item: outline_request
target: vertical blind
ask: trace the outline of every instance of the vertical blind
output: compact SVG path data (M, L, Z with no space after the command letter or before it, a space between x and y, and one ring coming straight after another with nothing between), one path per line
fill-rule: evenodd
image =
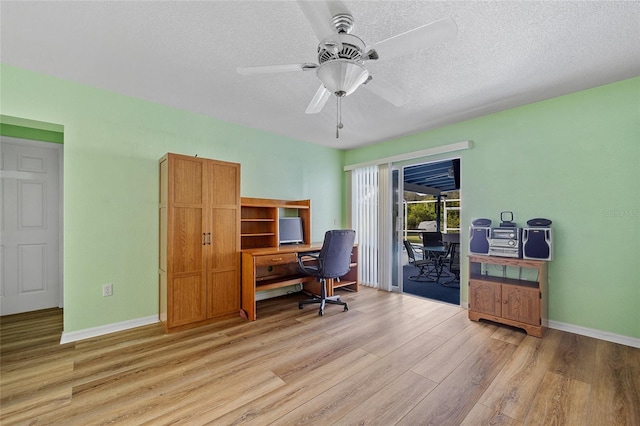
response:
M367 286L379 288L378 261L378 242L379 222L378 218L379 202L379 180L378 165L373 165L352 170L352 226L356 233L356 237L359 247L359 255L360 283Z
M378 261L378 288L391 292L392 274L392 264L394 260L392 254L393 237L392 216L392 199L391 164L379 164L378 169L378 241L377 245Z

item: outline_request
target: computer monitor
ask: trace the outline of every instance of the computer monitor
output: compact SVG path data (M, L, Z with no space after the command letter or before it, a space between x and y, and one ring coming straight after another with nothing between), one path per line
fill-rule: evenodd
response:
M279 244L302 244L304 240L302 223L302 219L299 217L284 217L279 219Z

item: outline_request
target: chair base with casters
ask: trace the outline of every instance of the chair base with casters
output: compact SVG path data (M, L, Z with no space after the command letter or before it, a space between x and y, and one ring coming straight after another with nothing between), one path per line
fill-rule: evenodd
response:
M326 297L326 279L317 279L321 286L321 292L320 296L315 296L311 299L304 300L299 302L298 305L299 309L303 309L304 305L309 304L320 304L318 315L323 317L325 304L341 305L344 307L343 311L348 311L348 305L346 302L342 302L340 296L334 296Z
M320 317L324 315L324 308L326 304L342 305L345 311L349 310L346 302L342 302L339 296L335 296L327 297L327 279L338 279L349 272L351 265L351 254L355 238L355 231L351 230L331 230L326 232L323 245L319 253L298 253L298 262L300 270L307 275L315 277L320 284L320 296L315 296L311 299L300 301L298 306L301 310L305 304L320 304L319 313ZM304 263L310 260L313 261L310 263Z

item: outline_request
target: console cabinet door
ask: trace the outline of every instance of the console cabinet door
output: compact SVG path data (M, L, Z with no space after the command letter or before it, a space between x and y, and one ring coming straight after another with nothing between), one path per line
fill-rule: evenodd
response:
M475 280L471 279L469 286L470 309L474 311L496 316L500 317L502 312L501 299L501 284L485 281Z
M525 287L504 285L502 291L502 317L508 319L534 325L540 325L540 291L536 288L529 288Z

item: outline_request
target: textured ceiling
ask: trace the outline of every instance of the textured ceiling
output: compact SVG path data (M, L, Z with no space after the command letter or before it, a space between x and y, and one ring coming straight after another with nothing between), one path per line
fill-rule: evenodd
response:
M335 139L336 107L334 96L319 114L305 114L305 110L319 85L315 72L306 72L239 76L235 69L240 66L315 62L318 40L296 1L123 2L109 1L73 2L0 2L1 45L0 58L3 63L199 113L292 138L343 149L367 145L556 96L640 75L640 1L345 1L356 20L353 32L368 45L433 21L450 16L458 25L458 37L430 49L392 60L367 61L368 71L409 92L411 100L400 108L392 105L361 88L342 101L343 128L339 139Z

